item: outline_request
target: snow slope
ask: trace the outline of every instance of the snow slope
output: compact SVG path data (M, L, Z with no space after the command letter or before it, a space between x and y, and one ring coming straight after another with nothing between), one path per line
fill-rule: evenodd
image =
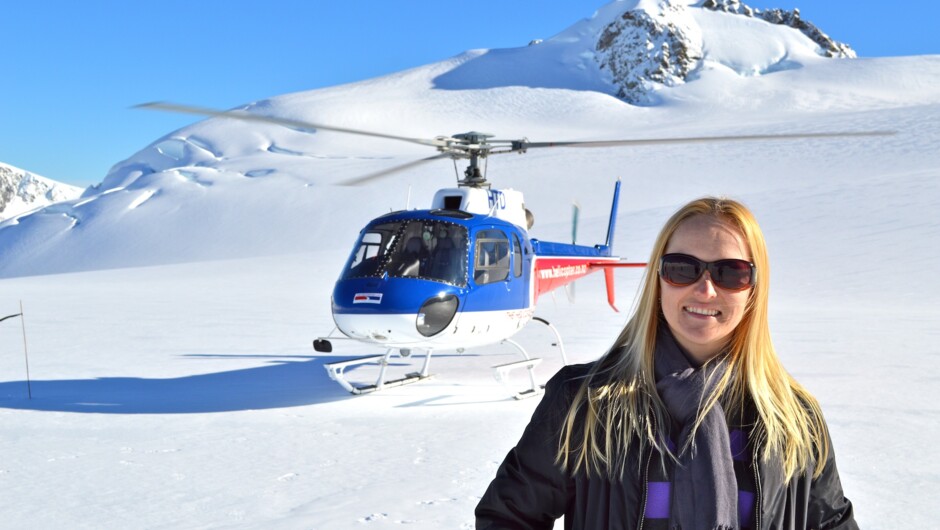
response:
M375 351L340 344L332 355L313 352L309 340L330 330L329 292L360 226L387 209L419 204L453 179L449 163L430 164L359 189L330 184L431 154L408 144L212 119L169 134L122 164L83 198L0 224L0 318L25 308L31 383L27 386L20 319L0 322L0 483L5 487L0 508L9 527L284 528L471 528L473 507L537 403L513 401L488 367L513 359L511 350L495 347L436 356L430 381L353 399L326 377L324 362ZM753 19L691 9L706 53L694 80L658 90L656 106L636 107L615 98L612 86L576 67L576 61L579 42L570 31L537 45L515 50L475 51L425 67L351 85L281 96L247 106L254 112L420 137L478 129L533 141L835 130L896 130L894 137L614 149L550 150L490 159L488 176L495 184L521 189L536 217L533 237L565 239L572 199L583 205L580 241L603 239L613 181L625 179L615 249L629 258L645 259L658 228L678 205L703 194L731 195L752 206L765 231L773 263L771 311L775 343L788 369L821 399L833 435L843 482L863 528L929 528L940 516L932 495L940 484L937 449L940 410L937 294L940 240L940 152L940 56L845 60L821 59L797 34L760 40ZM546 296L536 312L560 328L572 363L593 360L610 344L627 316L607 308L601 278L580 281L577 304ZM519 339L545 360L538 370L543 382L562 364L544 329L529 327ZM619 307L629 309L642 272L618 272ZM500 83L510 64L527 64L534 74L524 82ZM761 41L760 51L733 45L744 37ZM460 80L480 79L485 86L462 86ZM598 23L607 8L580 25ZM363 366L354 377L374 376Z

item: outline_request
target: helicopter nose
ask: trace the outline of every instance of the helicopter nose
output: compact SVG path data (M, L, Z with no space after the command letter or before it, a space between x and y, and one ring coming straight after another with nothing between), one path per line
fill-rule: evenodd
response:
M390 346L407 345L417 347L439 337L447 329L452 327L460 305L459 292L435 282L412 279L399 279L391 278L376 285L361 281L342 281L337 284L333 299L333 318L339 330L353 339Z
M351 338L390 346L412 344L424 341L428 338L420 334L416 326L417 314L347 314L339 313L334 315L334 320L340 331Z

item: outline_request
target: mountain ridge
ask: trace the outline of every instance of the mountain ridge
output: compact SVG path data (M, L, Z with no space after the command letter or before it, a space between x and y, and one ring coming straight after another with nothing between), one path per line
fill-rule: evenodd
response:
M50 179L8 164L0 163L0 221L11 218L29 211L63 201L79 197L84 189Z
M779 9L764 10L753 8L737 0L706 0L694 3L677 1L655 2L647 0L638 0L632 8L624 10L607 23L603 22L594 48L596 60L601 69L607 73L618 97L631 104L640 105L656 104L659 100L657 92L664 87L671 87L689 81L710 57L703 32L702 12L707 10L768 23L774 26L796 30L813 45L802 52L803 59L812 54L828 58L855 58L856 54L848 45L835 41L810 22L802 19L798 8L791 11ZM606 8L594 16L602 20L611 18ZM630 2L622 2L621 8ZM615 2L606 7L619 5Z

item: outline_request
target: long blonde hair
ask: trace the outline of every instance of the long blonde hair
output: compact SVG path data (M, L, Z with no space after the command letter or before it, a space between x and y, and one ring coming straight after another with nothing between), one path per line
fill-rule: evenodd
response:
M558 463L572 474L582 469L589 475L596 473L612 479L622 477L631 445L642 453L650 446L665 455L673 455L665 445L657 426L669 425L669 414L657 393L653 367L657 332L661 315L658 266L672 235L683 222L694 216L712 216L737 228L746 242L757 272L755 285L751 289L742 320L732 333L728 348L728 366L714 393L703 400L693 428L698 428L706 413L719 402L741 411L749 399L758 413L760 430L753 433L764 446L762 459L778 458L787 478L806 472L815 461L814 477L820 475L829 452L829 441L819 404L813 396L785 371L771 342L768 320L769 263L763 235L752 213L742 204L732 200L707 197L687 203L667 221L654 244L636 309L609 351L596 363L583 381L569 409L559 440Z

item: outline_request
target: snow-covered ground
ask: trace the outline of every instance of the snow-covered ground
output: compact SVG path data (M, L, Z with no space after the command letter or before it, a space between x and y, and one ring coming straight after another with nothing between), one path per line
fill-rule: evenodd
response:
M24 307L31 383L28 388L20 319L0 322L0 511L10 528L365 528L407 524L413 528L469 528L475 504L537 403L513 400L489 367L514 358L509 348L494 347L435 355L431 381L352 398L326 376L324 362L377 351L341 343L332 354L315 353L309 340L330 330L329 293L359 229L371 218L396 207L428 203L434 190L454 182L451 164L440 161L360 188L330 186L334 182L432 154L406 144L212 119L166 136L113 171L95 194L0 224L0 319ZM756 39L753 23L710 12L697 14L708 58L695 80L660 92L661 105L636 108L579 84L584 70L508 87L474 74L474 60L552 61L544 51L475 52L434 65L347 86L274 98L255 106L263 112L422 138L474 129L532 141L837 130L896 130L892 137L609 149L560 149L491 158L488 176L496 185L521 189L537 219L531 235L552 241L568 238L571 200L583 205L579 242L603 239L613 181L624 180L615 250L632 259L645 259L657 230L678 205L703 194L729 195L750 204L765 230L773 262L771 312L775 343L787 367L821 399L832 432L845 489L864 528L930 528L938 518L940 384L940 274L940 151L940 56L835 61L811 57L792 34L760 53L731 46L735 35ZM557 325L573 363L596 359L624 323L642 271L617 271L619 314L607 308L602 277L579 281L575 305L562 293L541 299L537 314ZM537 370L543 383L562 364L546 330L529 326L518 339L545 360ZM464 75L487 85L459 89ZM390 368L412 372L419 358ZM366 380L373 369L362 366L352 375Z

